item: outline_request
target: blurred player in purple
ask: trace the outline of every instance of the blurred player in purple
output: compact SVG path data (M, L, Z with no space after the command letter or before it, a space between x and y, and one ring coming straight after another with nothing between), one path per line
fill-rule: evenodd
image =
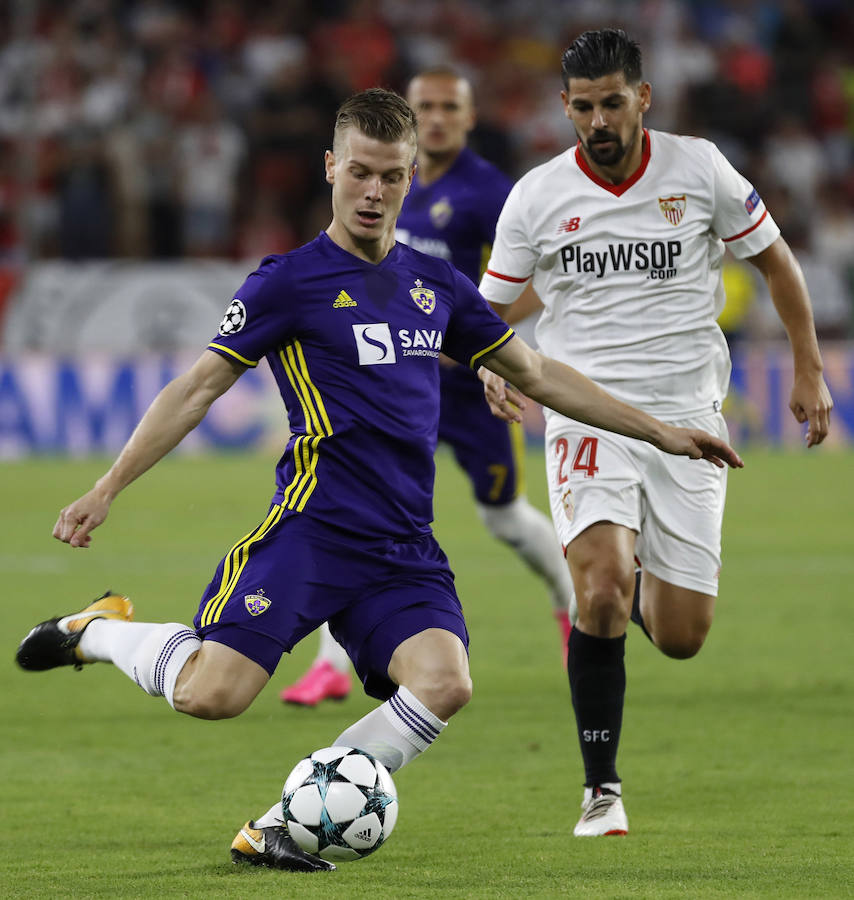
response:
M276 488L266 517L227 552L202 596L193 625L134 622L129 598L109 592L78 612L41 622L21 641L16 658L20 667L33 671L111 661L149 695L163 697L177 711L207 720L234 717L246 710L273 675L282 654L325 621L347 651L368 694L383 702L333 741L371 753L393 773L427 749L471 696L466 628L449 564L430 529L439 411L439 351L474 369L483 364L535 399L577 419L648 441L669 452L739 467L741 460L726 443L702 431L671 427L613 398L582 375L531 350L486 304L473 284L449 263L394 242L395 224L413 176L417 133L414 112L398 94L374 88L351 97L338 111L332 150L325 153L326 180L332 185L332 223L314 241L286 255L266 257L231 300L218 332L195 364L161 391L106 474L88 492L61 511L53 535L74 547L87 548L119 492L162 458L201 422L213 401L264 358L274 374L287 409L292 434L276 469ZM270 810L241 828L230 847L233 861L299 871L329 870L335 866L302 851L289 836L278 797Z
M422 72L409 83L407 99L418 119L419 132L416 174L397 223L396 239L420 251L449 261L476 285L480 280L493 243L496 222L513 182L466 146L476 120L471 84L448 67L439 67ZM480 517L493 536L509 545L545 581L555 618L560 626L565 649L570 627L568 610L572 595L571 578L549 518L530 504L524 493L524 435L521 423L508 423L492 415L483 395L483 386L471 369L441 356L439 441L448 444L471 482ZM350 660L324 624L320 630L320 651L308 671L297 682L282 690L281 700L311 707L326 699L342 700L350 692ZM527 304L524 297L514 309L516 322Z

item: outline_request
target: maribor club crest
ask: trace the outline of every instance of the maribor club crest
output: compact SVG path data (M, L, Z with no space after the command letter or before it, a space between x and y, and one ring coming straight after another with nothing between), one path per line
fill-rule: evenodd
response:
M410 294L413 300L420 309L425 313L429 315L434 311L436 303L435 293L433 291L423 287L423 283L419 278L415 282L415 288L410 290Z
M247 595L244 598L245 605L248 612L253 616L258 616L265 612L271 604L270 599L266 597L262 587L256 593Z
M447 197L443 197L431 206L429 212L431 222L435 228L440 229L445 228L452 218L454 210Z

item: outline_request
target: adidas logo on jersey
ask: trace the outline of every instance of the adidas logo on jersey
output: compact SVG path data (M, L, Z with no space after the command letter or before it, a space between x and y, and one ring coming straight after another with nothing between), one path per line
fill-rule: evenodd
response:
M358 304L347 292L342 290L336 298L333 304L333 308L356 307Z

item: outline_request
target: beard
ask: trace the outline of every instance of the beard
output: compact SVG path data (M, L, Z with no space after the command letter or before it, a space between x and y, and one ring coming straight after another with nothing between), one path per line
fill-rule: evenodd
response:
M592 161L599 166L608 167L617 165L626 155L629 150L635 143L636 134L628 144L624 144L618 134L602 131L593 133L586 143L585 147ZM602 145L606 142L611 142L608 147Z

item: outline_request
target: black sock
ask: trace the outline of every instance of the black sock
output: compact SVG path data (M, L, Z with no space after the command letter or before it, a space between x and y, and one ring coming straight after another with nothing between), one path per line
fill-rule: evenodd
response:
M620 781L616 771L616 759L620 735L626 680L624 659L625 635L617 638L603 638L591 636L574 627L570 635L568 665L569 680L580 745L585 768L586 785L591 786Z
M653 639L646 627L641 614L640 605L641 570L639 568L636 573L636 580L633 599L632 608L630 616L631 621L638 625L649 640L654 643Z

